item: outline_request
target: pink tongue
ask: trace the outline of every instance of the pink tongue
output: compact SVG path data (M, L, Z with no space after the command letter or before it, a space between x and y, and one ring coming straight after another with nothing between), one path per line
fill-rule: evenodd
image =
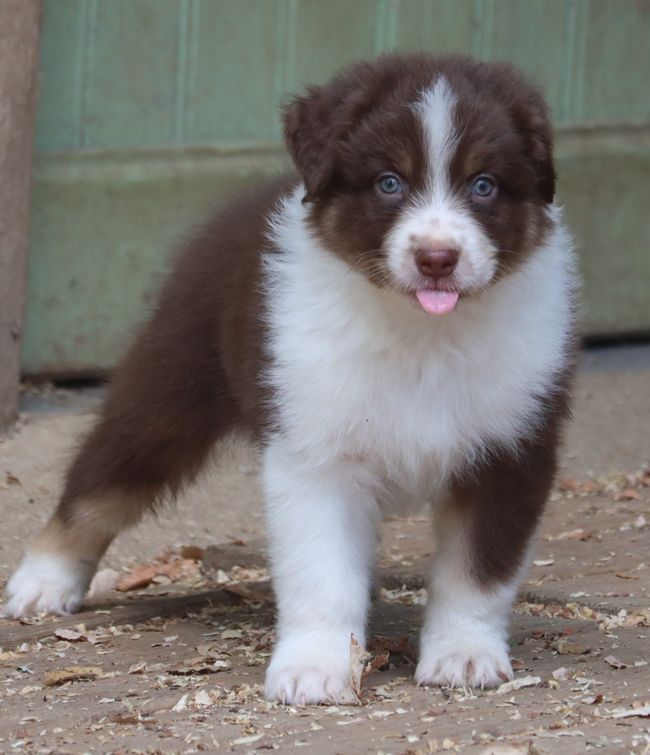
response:
M420 304L425 311L430 314L446 314L452 311L455 307L459 297L457 292L430 290L423 289L416 291L416 296Z

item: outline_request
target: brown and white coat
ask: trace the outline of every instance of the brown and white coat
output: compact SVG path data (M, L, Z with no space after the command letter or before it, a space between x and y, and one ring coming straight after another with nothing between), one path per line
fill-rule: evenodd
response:
M267 674L267 696L287 702L345 701L349 695L348 652L351 632L364 643L378 523L383 513L432 504L437 544L416 679L419 683L488 686L511 677L506 626L529 543L551 485L573 359L575 274L571 242L553 200L555 185L550 125L542 97L509 65L478 63L464 57L386 56L350 67L332 82L293 100L285 110L285 139L301 177L268 184L220 213L180 252L157 307L116 372L103 412L70 468L59 509L8 585L8 614L75 611L108 544L119 531L194 477L216 443L233 431L248 431L260 444L273 578L278 601L278 640Z

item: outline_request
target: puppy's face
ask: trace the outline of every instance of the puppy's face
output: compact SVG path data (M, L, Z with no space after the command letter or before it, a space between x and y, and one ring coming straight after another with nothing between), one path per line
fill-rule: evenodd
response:
M312 88L306 96L293 101L285 113L285 136L291 153L305 183L311 223L327 247L379 286L391 286L416 299L426 312L442 314L452 311L460 298L479 292L514 267L542 240L547 222L545 206L553 200L554 188L551 136L545 105L540 95L507 65L479 63L460 57L386 56L369 63L355 65L326 87Z

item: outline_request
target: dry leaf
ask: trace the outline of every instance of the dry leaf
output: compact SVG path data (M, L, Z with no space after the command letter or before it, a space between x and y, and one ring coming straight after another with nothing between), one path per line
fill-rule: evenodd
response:
M143 564L135 568L116 585L117 591L128 591L145 587L151 584L154 578L158 573L158 567L148 564Z
M528 687L537 686L542 683L542 678L535 676L528 676L526 677L518 678L500 685L496 690L496 694L506 694L519 689Z
M171 709L174 712L179 712L185 710L187 707L188 694L184 694Z
M582 655L591 652L590 648L586 646L571 642L563 638L558 638L550 645L560 654L571 654Z
M626 710L618 711L612 714L612 718L642 717L650 717L650 703L649 705L645 705L638 708L634 708Z
M427 591L423 588L410 590L405 587L394 589L389 589L382 587L380 591L381 600L391 603L397 602L406 605L425 605L427 600Z
M168 673L179 676L215 673L222 671L228 670L232 667L228 661L218 658L200 656L176 664L169 669Z
M562 491L567 492L578 493L580 486L580 482L572 478L561 478L558 482L558 486Z
M208 707L214 704L208 693L204 690L200 690L195 693L194 700L194 705L200 708L204 707Z
M644 609L639 609L633 612L628 612L623 621L624 626L632 627L639 626L650 627L650 608L642 608Z
M614 499L617 501L635 500L639 500L642 498L637 491L632 488L626 488L621 491L615 495Z
M591 495L603 492L603 486L596 481L590 480L583 481L570 478L563 478L559 480L558 485L561 491L570 493L582 496L587 495Z
M158 563L142 564L136 567L130 574L125 577L116 585L116 589L123 592L146 587L150 585L156 578L163 577L168 577L172 582L189 573L197 573L197 564L193 559L174 558L164 563Z
M124 725L136 725L141 722L140 716L134 713L126 714L118 714L111 716L109 720L113 723Z
M565 540L580 541L586 542L592 540L600 542L600 536L592 532L586 531L582 528L573 529L561 532L556 535L549 534L543 538L547 541L561 541Z
M227 592L254 602L269 602L271 599L271 595L267 593L264 593L258 590L251 589L242 584L234 583L223 585L221 589Z
M57 638L73 642L83 641L87 640L87 633L73 629L65 628L58 628L60 629L55 629L53 633Z
M618 670L622 669L627 668L627 664L621 661L613 655L611 655L604 658L605 662L612 667Z
M45 682L46 686L55 686L63 684L70 681L90 681L102 676L104 671L99 667L73 666L48 672L45 676Z
M198 546L194 545L181 546L179 553L182 559L187 559L195 561L201 561L204 553L204 549Z
M364 671L367 662L372 661L372 655L361 645L352 633L350 643L350 686L357 703L361 703L361 690Z
M624 572L616 572L615 576L622 579L633 580L638 580L640 577L637 575L631 574Z
M36 692L40 691L43 687L36 685L27 685L21 689L20 694L24 696L27 696Z
M388 665L389 661L389 652L384 652L384 653L373 655L370 660L366 665L363 671L362 678L362 683L366 681L364 680L373 673L380 670Z
M259 733L257 734L241 737L232 741L231 745L244 745L251 744L260 740L264 735L264 733Z
M385 653L399 655L409 658L414 659L414 654L413 649L409 644L409 638L407 634L399 637L394 637L376 636L372 638L369 644L369 650L374 653Z
M549 534L543 538L547 541L560 541L568 539L573 540L577 540L581 539L584 535L584 531L581 527L577 529L569 530L558 533L557 535Z

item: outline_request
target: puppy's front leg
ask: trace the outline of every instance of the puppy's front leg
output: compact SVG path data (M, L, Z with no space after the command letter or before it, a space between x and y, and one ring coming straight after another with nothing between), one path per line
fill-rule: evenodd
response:
M418 684L436 684L450 686L493 687L513 677L509 658L507 629L512 604L516 596L529 543L550 488L555 468L554 444L530 443L517 456L505 454L486 465L472 481L457 482L452 488L448 501L436 511L435 522L437 546L424 625L421 636L420 660L415 673Z
M353 702L353 696L350 688L349 655L351 633L364 644L378 516L371 485L363 470L349 463L344 463L314 468L292 454L283 440L276 438L266 450L264 462L264 480L267 508L270 557L278 608L277 631L278 637L266 678L267 698L287 703Z

